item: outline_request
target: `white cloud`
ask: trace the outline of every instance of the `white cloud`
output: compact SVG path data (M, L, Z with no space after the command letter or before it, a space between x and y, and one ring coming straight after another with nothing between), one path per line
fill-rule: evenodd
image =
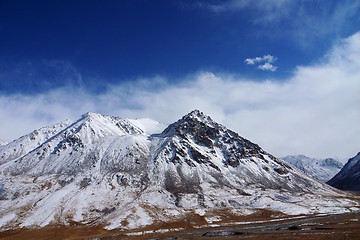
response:
M276 71L278 67L275 66L268 62L267 62L263 64L258 66L258 68L264 71L272 71L272 72Z
M255 59L248 58L244 60L246 61L245 62L250 65L254 65L255 63Z
M97 95L91 94L79 88L62 88L35 96L0 96L0 139L10 140L41 126L69 118L76 119L84 112L91 111L124 117L149 117L169 124L194 109L200 109L217 121L234 130L243 136L257 143L266 150L278 156L300 153L313 157L333 157L348 158L359 152L360 140L360 93L360 32L338 43L319 63L309 66L299 66L291 77L282 82L270 80L260 82L237 78L229 74L225 75L208 73L201 73L190 76L177 85L170 84L164 78L143 79L136 82L109 87L109 90Z
M258 65L258 69L260 69L264 71L272 71L272 72L276 71L278 67L277 67L272 64L270 64L274 62L278 59L276 57L269 55L265 55L262 57L249 58L245 59L245 63L251 65L253 65L257 63L265 62L264 64Z
M278 59L273 56L269 55L265 55L264 57L263 55L263 60L270 63L274 62Z

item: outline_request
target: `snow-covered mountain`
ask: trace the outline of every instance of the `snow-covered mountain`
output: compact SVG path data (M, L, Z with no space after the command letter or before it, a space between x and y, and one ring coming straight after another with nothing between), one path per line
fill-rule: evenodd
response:
M150 119L133 120L88 113L73 123L67 122L43 128L1 147L2 163L0 167L0 228L44 226L50 224L88 223L101 225L108 229L131 229L161 222L174 221L188 214L197 214L206 221L223 218L213 212L218 210L239 215L252 213L261 208L291 214L350 211L359 209L359 202L347 197L347 193L339 191L317 180L266 152L257 145L243 138L236 133L215 122L209 117L196 110L161 131L164 126Z
M67 120L63 122L49 127L45 127L35 130L31 133L9 143L0 146L0 165L9 161L20 157L26 154L32 150L39 146L50 138L58 133L70 125L70 121Z
M351 157L338 174L333 177L328 183L330 185L339 189L356 191L360 192L360 151L357 155L352 158Z
M295 155L293 156L287 156L281 159L285 161L314 177L324 182L328 181L332 178L340 171L343 166L344 165L340 162L332 158L320 159L310 158L306 156L302 155Z
M0 139L0 146L8 144L7 143L7 142L3 140Z

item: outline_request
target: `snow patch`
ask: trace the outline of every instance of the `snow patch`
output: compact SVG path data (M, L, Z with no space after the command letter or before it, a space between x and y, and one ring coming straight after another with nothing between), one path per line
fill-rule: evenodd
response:
M10 213L5 215L1 217L0 218L0 227L4 227L7 223L13 220L16 216L17 215L13 212Z
M205 219L208 223L212 224L211 223L220 221L223 219L219 216L212 216L210 217L205 217Z

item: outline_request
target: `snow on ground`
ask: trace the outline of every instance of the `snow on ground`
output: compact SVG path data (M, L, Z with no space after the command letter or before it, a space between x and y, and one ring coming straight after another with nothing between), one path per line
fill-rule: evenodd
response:
M13 220L16 216L17 215L13 212L10 213L5 215L1 217L0 218L0 226L6 226L6 225L8 222Z

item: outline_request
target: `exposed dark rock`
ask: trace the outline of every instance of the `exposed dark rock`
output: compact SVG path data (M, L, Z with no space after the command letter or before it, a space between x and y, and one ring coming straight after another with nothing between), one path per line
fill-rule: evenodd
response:
M332 179L328 181L328 184L334 187L342 190L359 191L360 191L360 152L354 157L349 159L348 161L337 175L335 175Z
M289 171L287 169L283 168L274 168L274 171L281 175L283 175L289 173Z
M83 189L90 185L91 181L91 179L89 178L84 178L80 183L79 185L81 189Z

